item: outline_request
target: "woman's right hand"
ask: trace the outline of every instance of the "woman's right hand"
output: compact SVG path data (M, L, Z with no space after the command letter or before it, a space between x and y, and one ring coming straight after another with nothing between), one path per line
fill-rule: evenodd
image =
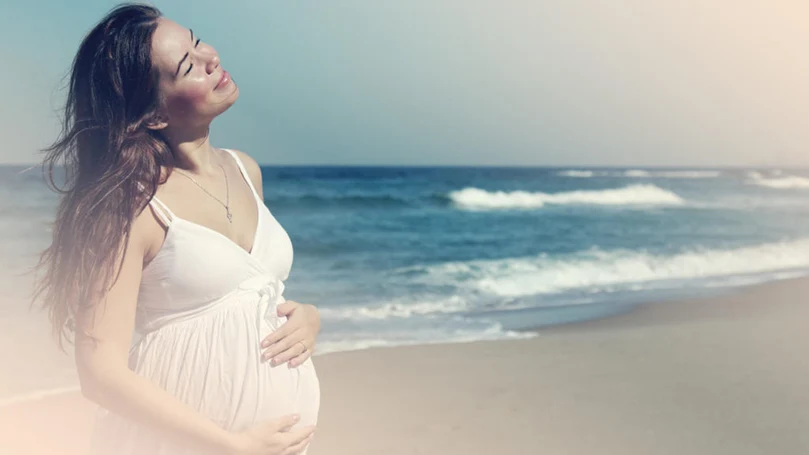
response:
M298 428L291 428L300 420L298 415L289 415L258 423L251 427L235 434L235 441L233 455L296 455L302 452L312 440L315 429L314 425Z

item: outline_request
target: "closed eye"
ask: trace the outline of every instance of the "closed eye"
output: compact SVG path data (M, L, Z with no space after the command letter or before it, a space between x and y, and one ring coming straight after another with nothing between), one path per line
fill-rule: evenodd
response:
M183 74L186 75L191 71L193 67L193 63L190 63L188 70ZM196 48L201 40L202 39L198 38L195 43L194 47Z

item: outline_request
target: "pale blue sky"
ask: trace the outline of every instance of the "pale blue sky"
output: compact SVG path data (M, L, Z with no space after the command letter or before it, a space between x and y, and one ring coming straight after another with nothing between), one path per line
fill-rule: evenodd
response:
M655 0L498 0L351 0L329 1L279 0L221 1L154 1L164 13L215 46L241 89L240 100L213 124L212 137L215 146L241 148L263 164L425 165L809 166L809 29L806 25L809 9L804 0ZM83 0L78 2L28 0L4 6L0 22L0 53L4 71L0 117L4 146L0 152L0 163L29 163L37 160L35 150L49 144L58 130L54 110L61 105L60 77L66 72L83 35L117 2Z

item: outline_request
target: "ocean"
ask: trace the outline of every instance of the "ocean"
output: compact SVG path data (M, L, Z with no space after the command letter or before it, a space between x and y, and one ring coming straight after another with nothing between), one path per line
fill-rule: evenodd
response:
M809 171L803 170L432 167L263 167L265 204L289 233L296 252L285 295L289 299L318 305L322 315L322 330L317 351L321 353L388 346L541 336L543 326L607 316L628 310L645 301L668 301L723 292L729 288L804 275L809 271ZM77 388L71 355L59 353L50 337L45 313L28 309L29 280L18 274L32 265L51 237L47 225L54 216L57 199L42 183L40 167L0 166L0 283L5 291L0 299L0 404Z

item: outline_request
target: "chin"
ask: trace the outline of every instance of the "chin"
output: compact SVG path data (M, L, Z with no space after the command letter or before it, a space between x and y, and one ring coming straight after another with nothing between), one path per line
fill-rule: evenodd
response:
M215 117L222 114L230 108L237 100L239 95L239 90L237 86L232 93L226 99L220 102L217 107L218 107L217 111L214 116Z
M234 89L233 93L228 99L230 102L229 106L230 105L232 105L238 99L239 95L239 89L237 85Z

